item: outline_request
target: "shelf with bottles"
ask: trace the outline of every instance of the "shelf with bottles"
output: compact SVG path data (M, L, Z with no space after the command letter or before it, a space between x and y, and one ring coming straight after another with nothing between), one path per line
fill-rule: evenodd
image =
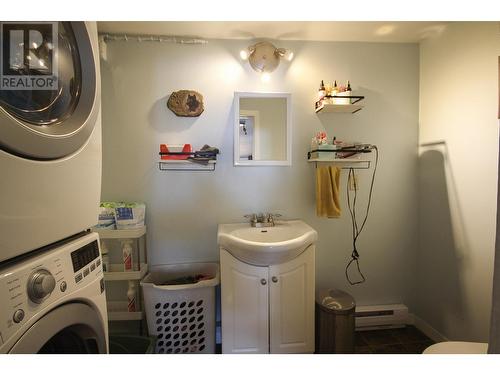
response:
M139 331L142 332L142 325L145 315L142 309L142 302L139 283L144 277L148 270L146 240L146 227L142 226L137 228L125 229L120 230L93 228L93 231L99 234L100 238L103 269L104 269L104 279L106 283L106 293L108 308L108 321L139 321Z
M106 295L107 301L108 321L114 321L139 320L143 320L145 317L143 306L143 300L139 280L123 280L127 282L120 282L106 283Z
M124 321L139 320L143 320L145 315L142 310L136 311L128 311L128 301L107 301L108 311L108 321Z
M146 225L141 227L128 229L112 229L92 228L93 231L99 234L101 245L102 260L104 272L104 277L106 281L132 280L139 280L144 277L148 269L147 259L146 236ZM130 259L126 260L125 252L129 255ZM121 258L118 254L122 254Z
M108 321L140 321L141 325L145 317L145 314L143 310L143 301L139 282L134 280L130 280L126 283L114 283L106 285L107 306L108 316ZM141 332L143 327L139 327Z
M141 237L146 234L146 226L141 226L141 227L130 229L104 229L95 227L91 230L99 234L100 239L136 239Z
M124 266L121 262L120 264L109 264L106 266L108 270L104 273L104 277L105 281L116 281L137 280L141 280L146 274L148 270L148 263L140 263L137 270L124 271Z
M364 99L364 96L354 96L326 96L321 100L315 103L315 113L351 113L353 114L361 110L364 106L357 103ZM345 104L339 104L334 101L338 100L336 99L349 100L349 102Z
M318 100L315 104L315 113L351 113L353 114L361 110L364 106L358 103L363 100L365 96L352 95L352 91L349 80L345 86L341 85L337 87L337 80L331 85L325 86L322 79L318 93Z

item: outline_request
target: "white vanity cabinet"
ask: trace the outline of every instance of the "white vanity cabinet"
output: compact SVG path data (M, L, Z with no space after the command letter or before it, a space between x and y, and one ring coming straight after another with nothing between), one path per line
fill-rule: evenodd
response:
M314 306L315 276L315 247L312 243L297 257L283 263L266 266L257 266L245 263L239 260L222 247L220 248L222 317L222 353L314 353Z

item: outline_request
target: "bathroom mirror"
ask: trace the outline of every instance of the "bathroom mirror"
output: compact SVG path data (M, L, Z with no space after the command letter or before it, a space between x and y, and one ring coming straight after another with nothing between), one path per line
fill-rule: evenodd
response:
M287 93L258 93L236 92L234 100L235 119L234 128L234 166L291 166L291 95Z

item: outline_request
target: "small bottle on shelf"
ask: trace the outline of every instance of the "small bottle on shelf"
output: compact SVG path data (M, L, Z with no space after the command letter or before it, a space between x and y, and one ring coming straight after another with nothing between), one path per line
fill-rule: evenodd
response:
M338 94L339 90L339 88L338 88L336 80L335 79L332 91L332 96L334 96Z
M325 97L327 97L331 95L333 87L332 84L328 84L328 82L325 86Z
M127 299L128 303L127 308L128 312L135 312L136 310L136 294L135 285L134 281L129 281L128 284Z
M125 272L132 271L133 269L133 259L132 254L133 250L131 245L133 241L129 240L126 240L122 241L122 250L123 260L124 270Z
M349 94L349 96L352 90L351 89L350 82L349 80L347 81L346 90Z
M318 101L320 101L325 98L326 92L326 91L323 80L322 79L318 93Z
M110 272L110 268L109 257L108 252L109 254L109 250L106 244L106 242L101 239L100 242L102 258L102 268L103 272Z

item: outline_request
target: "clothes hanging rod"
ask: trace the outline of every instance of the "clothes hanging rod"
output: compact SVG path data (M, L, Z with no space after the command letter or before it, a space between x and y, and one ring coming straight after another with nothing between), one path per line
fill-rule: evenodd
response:
M181 44L206 44L209 42L206 39L177 36L157 35L145 35L133 34L103 33L99 34L100 39L105 42L116 41L120 41L155 42L163 42Z
M422 147L426 147L440 145L446 145L446 142L443 140L439 140L437 141L421 143L419 146Z

